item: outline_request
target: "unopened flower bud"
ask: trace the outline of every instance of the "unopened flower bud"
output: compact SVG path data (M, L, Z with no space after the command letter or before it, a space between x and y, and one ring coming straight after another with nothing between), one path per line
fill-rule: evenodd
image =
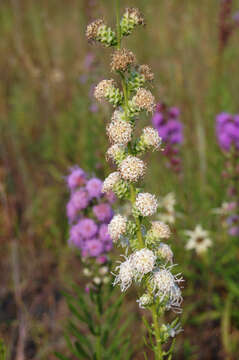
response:
M172 264L173 260L173 253L171 249L168 245L164 243L160 243L158 248L157 251L157 255L163 260Z
M86 31L86 36L89 42L99 41L107 47L116 45L117 43L117 38L115 32L109 27L107 27L102 19L98 19L88 25Z
M123 95L118 88L115 87L115 84L113 79L109 79L111 80L103 80L96 86L94 91L94 95L97 100L101 102L102 100L107 99L113 106L117 106L121 104L122 103Z
M153 81L154 79L154 75L149 66L150 65L145 64L140 66L139 67L139 73L144 77L145 81Z
M143 309L148 306L152 305L153 301L153 299L152 295L146 293L144 294L137 300L135 300L139 303L139 307L142 309Z
M119 164L123 161L126 156L125 152L125 148L124 145L120 144L114 144L107 150L106 154L106 158L107 160L111 160L117 164Z
M124 36L127 36L131 34L134 29L137 25L143 25L145 24L143 16L137 8L126 8L125 13L124 13L120 23L121 30L121 34Z
M115 185L121 180L120 173L118 172L113 172L104 180L102 188L102 193L107 193L111 191L113 191Z

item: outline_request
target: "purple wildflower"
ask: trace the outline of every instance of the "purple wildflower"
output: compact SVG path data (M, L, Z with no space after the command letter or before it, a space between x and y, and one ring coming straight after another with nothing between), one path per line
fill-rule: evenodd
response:
M231 150L233 146L238 150L239 150L239 115L234 116L228 113L220 113L216 118L216 133L219 145L222 149L226 151L230 151Z
M104 251L107 252L111 251L113 247L113 241L111 240L107 240L109 241L106 241L103 243L104 247Z
M67 179L67 183L68 187L70 190L74 190L78 187L84 185L86 181L86 175L84 171L80 168L77 166L76 166L71 169L71 173L68 175Z
M100 179L96 178L93 178L89 180L86 185L86 188L88 192L89 196L91 199L95 197L96 198L98 198L102 195L101 191L102 187L102 181Z
M70 223L71 223L76 219L78 211L75 205L72 200L72 199L67 203L66 210L67 216Z
M181 171L181 160L179 154L179 147L183 142L183 126L179 118L180 116L180 112L179 108L175 107L168 108L165 104L158 104L156 111L153 116L152 122L163 142L165 146L164 154L169 159L168 165L177 173Z
M69 243L76 246L77 248L82 249L84 242L81 232L81 230L79 224L75 224L77 225L72 226L70 230L70 232Z
M102 242L98 239L97 238L93 238L86 241L86 249L88 252L89 256L96 257L97 257L103 253L104 249Z
M182 124L179 119L180 111L177 107L173 107L168 109L163 107L162 109L160 108L156 111L152 119L152 122L154 126L158 131L159 135L165 143L169 145L180 144L183 142L183 128Z
M89 218L85 218L81 220L80 220L77 225L79 227L78 229L79 233L82 237L87 239L91 238L96 235L96 234L98 230L97 224L91 219Z
M75 191L72 195L70 200L77 210L82 210L86 208L89 204L89 197L87 191L83 188L80 189Z
M100 227L99 231L99 235L100 239L104 242L105 241L109 241L111 240L110 236L108 232L108 225L106 224L102 224Z
M66 207L67 216L70 224L70 234L68 242L70 246L74 246L80 249L82 258L95 257L97 263L102 264L108 262L106 255L112 248L113 244L107 230L108 226L107 225L112 218L113 212L111 205L115 200L115 196L113 192L103 196L101 191L103 182L99 179L95 177L88 180L85 172L76 165L71 171L67 178L67 185L71 192L70 199ZM96 218L95 221L85 216L85 215L93 212Z
M112 219L113 213L112 209L110 205L106 203L100 203L102 204L95 205L93 208L93 212L97 219L102 222L108 222Z

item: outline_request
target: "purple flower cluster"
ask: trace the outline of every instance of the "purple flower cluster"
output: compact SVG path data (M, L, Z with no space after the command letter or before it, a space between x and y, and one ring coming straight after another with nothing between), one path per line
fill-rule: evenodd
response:
M233 147L238 150L239 150L239 114L235 115L232 115L228 113L223 112L216 116L216 133L219 145L225 151L230 151Z
M159 135L165 143L172 145L179 144L183 143L183 127L181 122L179 119L180 114L180 110L176 107L172 107L168 109L163 105L159 105L152 119L152 122L154 126L158 131Z
M66 211L70 226L70 232L69 243L81 250L82 257L96 257L99 263L104 263L106 260L106 253L112 249L112 240L107 231L109 223L113 216L113 211L111 205L115 199L114 195L108 194L107 197L101 193L102 185L102 181L98 178L95 177L88 179L86 173L80 168L76 166L72 168L67 178L67 185L71 193L70 199L66 207Z
M169 158L169 164L173 167L176 172L180 172L181 168L181 162L179 154L179 148L183 141L183 126L180 120L180 111L177 107L173 107L169 108L164 104L158 104L156 111L153 116L152 122L163 142L165 146L164 154Z

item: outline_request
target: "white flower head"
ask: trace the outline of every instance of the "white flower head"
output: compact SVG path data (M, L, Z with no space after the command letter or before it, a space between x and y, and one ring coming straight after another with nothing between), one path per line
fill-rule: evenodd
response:
M95 98L99 101L101 101L108 96L109 92L115 87L115 83L113 79L109 79L111 80L103 80L99 82L97 86L96 86L94 90L94 94Z
M150 91L143 88L139 88L137 91L135 96L133 97L132 102L139 110L145 110L148 112L153 112L155 108L156 104L155 103L155 98Z
M168 308L173 307L179 307L182 301L181 291L178 285L178 283L183 282L182 278L178 278L178 276L174 276L170 271L170 270L164 267L154 270L153 274L151 278L151 282L155 295L159 297L161 302L162 301L167 300L167 306Z
M106 25L104 24L102 19L98 19L88 25L86 31L86 36L88 39L88 40L92 42L92 41L96 40L97 37L99 33L99 29Z
M176 201L175 194L173 193L168 193L166 196L162 197L159 198L159 207L163 209L163 212L159 212L157 218L163 222L171 224L175 223L176 216L175 207Z
M132 130L133 132L132 126L130 123L124 120L117 118L116 113L114 116L113 114L113 119L109 124L107 127L107 134L109 138L111 143L116 144L114 143L125 144L125 145L131 140L132 134Z
M121 180L120 173L118 172L113 172L104 180L102 188L102 193L107 193L113 190L114 186Z
M142 309L143 309L147 306L152 304L153 298L150 294L146 293L144 294L137 300L135 301L139 303L139 307Z
M127 230L127 218L118 214L119 215L115 215L111 221L108 226L108 232L113 241L115 241L119 240L119 238L125 234Z
M142 160L136 157L129 155L122 161L119 168L121 176L124 180L132 182L136 182L144 175L146 166Z
M191 250L194 249L198 255L205 253L208 249L208 248L212 246L212 241L209 237L209 232L203 229L201 225L197 225L195 229L192 231L187 230L185 233L189 238L189 239L185 247L186 247L187 250Z
M163 239L167 239L169 238L171 233L168 225L160 221L153 221L151 226L150 233L151 233L153 237Z
M157 210L158 206L158 202L155 196L149 193L139 193L136 198L135 206L136 208L139 212L141 216L152 216Z
M165 196L160 198L159 201L159 206L163 208L165 208L166 211L170 213L174 212L175 205L176 203L176 199L175 194L171 192L172 193L169 193Z
M162 140L160 136L159 135L157 130L151 127L147 127L143 129L143 132L142 137L144 144L145 142L146 146L151 148L154 150L158 150L161 144Z
M116 270L119 270L118 274L117 274L113 283L114 286L119 283L121 288L121 291L126 291L131 284L134 276L134 268L132 264L131 258L126 258L126 260L125 261L120 263L120 265L116 267Z
M92 276L92 271L90 269L86 268L83 269L83 274L88 277L91 276Z
M129 20L134 21L132 22L136 25L144 25L145 23L143 16L139 10L138 8L126 8L126 10L124 16L125 17Z
M131 65L136 63L136 59L135 56L132 51L130 51L124 48L123 48L115 51L112 55L111 67L112 71L126 71L129 67Z
M94 276L93 281L96 285L100 285L102 281L99 277L95 277Z
M139 66L139 73L144 77L145 81L150 81L154 80L154 75L151 69L148 64L144 64Z
M149 249L145 248L142 249L137 251L131 255L132 259L132 263L135 270L135 278L141 280L144 275L152 271L154 267L156 259L157 259L153 252Z
M160 243L158 248L157 251L157 255L164 259L167 262L172 263L173 261L173 253L171 249L168 245L164 243Z
M118 161L119 161L124 157L124 153L125 149L124 145L120 144L114 144L107 150L106 155L106 159L108 160L110 159L117 162Z

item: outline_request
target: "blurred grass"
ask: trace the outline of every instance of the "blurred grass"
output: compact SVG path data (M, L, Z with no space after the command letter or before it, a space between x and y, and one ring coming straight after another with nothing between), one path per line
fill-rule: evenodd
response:
M64 256L67 233L67 225L64 212L67 196L64 179L70 165L78 164L89 172L102 176L108 171L104 159L104 154L107 144L104 132L104 124L109 118L110 110L102 105L96 113L90 111L92 100L89 95L92 85L100 79L109 76L109 49L92 48L87 44L84 34L86 24L93 18L103 15L109 23L114 24L114 2L81 0L55 1L11 0L0 4L0 70L1 74L0 95L0 135L1 199L1 224L0 233L3 252L7 259L9 251L8 244L15 237L20 238L23 263L25 259L24 248L32 242L37 251L44 255L45 249L49 249L51 256L56 258L60 271L65 270L67 261ZM209 215L211 209L219 206L224 198L225 185L220 175L223 165L223 159L219 151L214 134L214 116L221 111L238 112L239 104L238 32L233 35L223 55L218 56L218 21L219 1L159 0L122 0L120 6L137 6L144 12L147 22L147 28L138 30L133 37L126 40L127 46L134 50L140 63L151 63L156 76L153 90L158 100L180 108L185 131L185 142L182 149L183 167L183 177L179 178L166 168L163 155L153 154L147 179L150 189L161 195L175 191L179 209L186 215L179 225L179 229L192 228L199 222L213 231L217 226L215 218ZM85 69L86 54L93 52L96 57L92 69ZM194 359L191 344L185 341L184 359ZM185 254L180 254L177 262L183 261ZM88 76L85 81L81 81L83 74Z

